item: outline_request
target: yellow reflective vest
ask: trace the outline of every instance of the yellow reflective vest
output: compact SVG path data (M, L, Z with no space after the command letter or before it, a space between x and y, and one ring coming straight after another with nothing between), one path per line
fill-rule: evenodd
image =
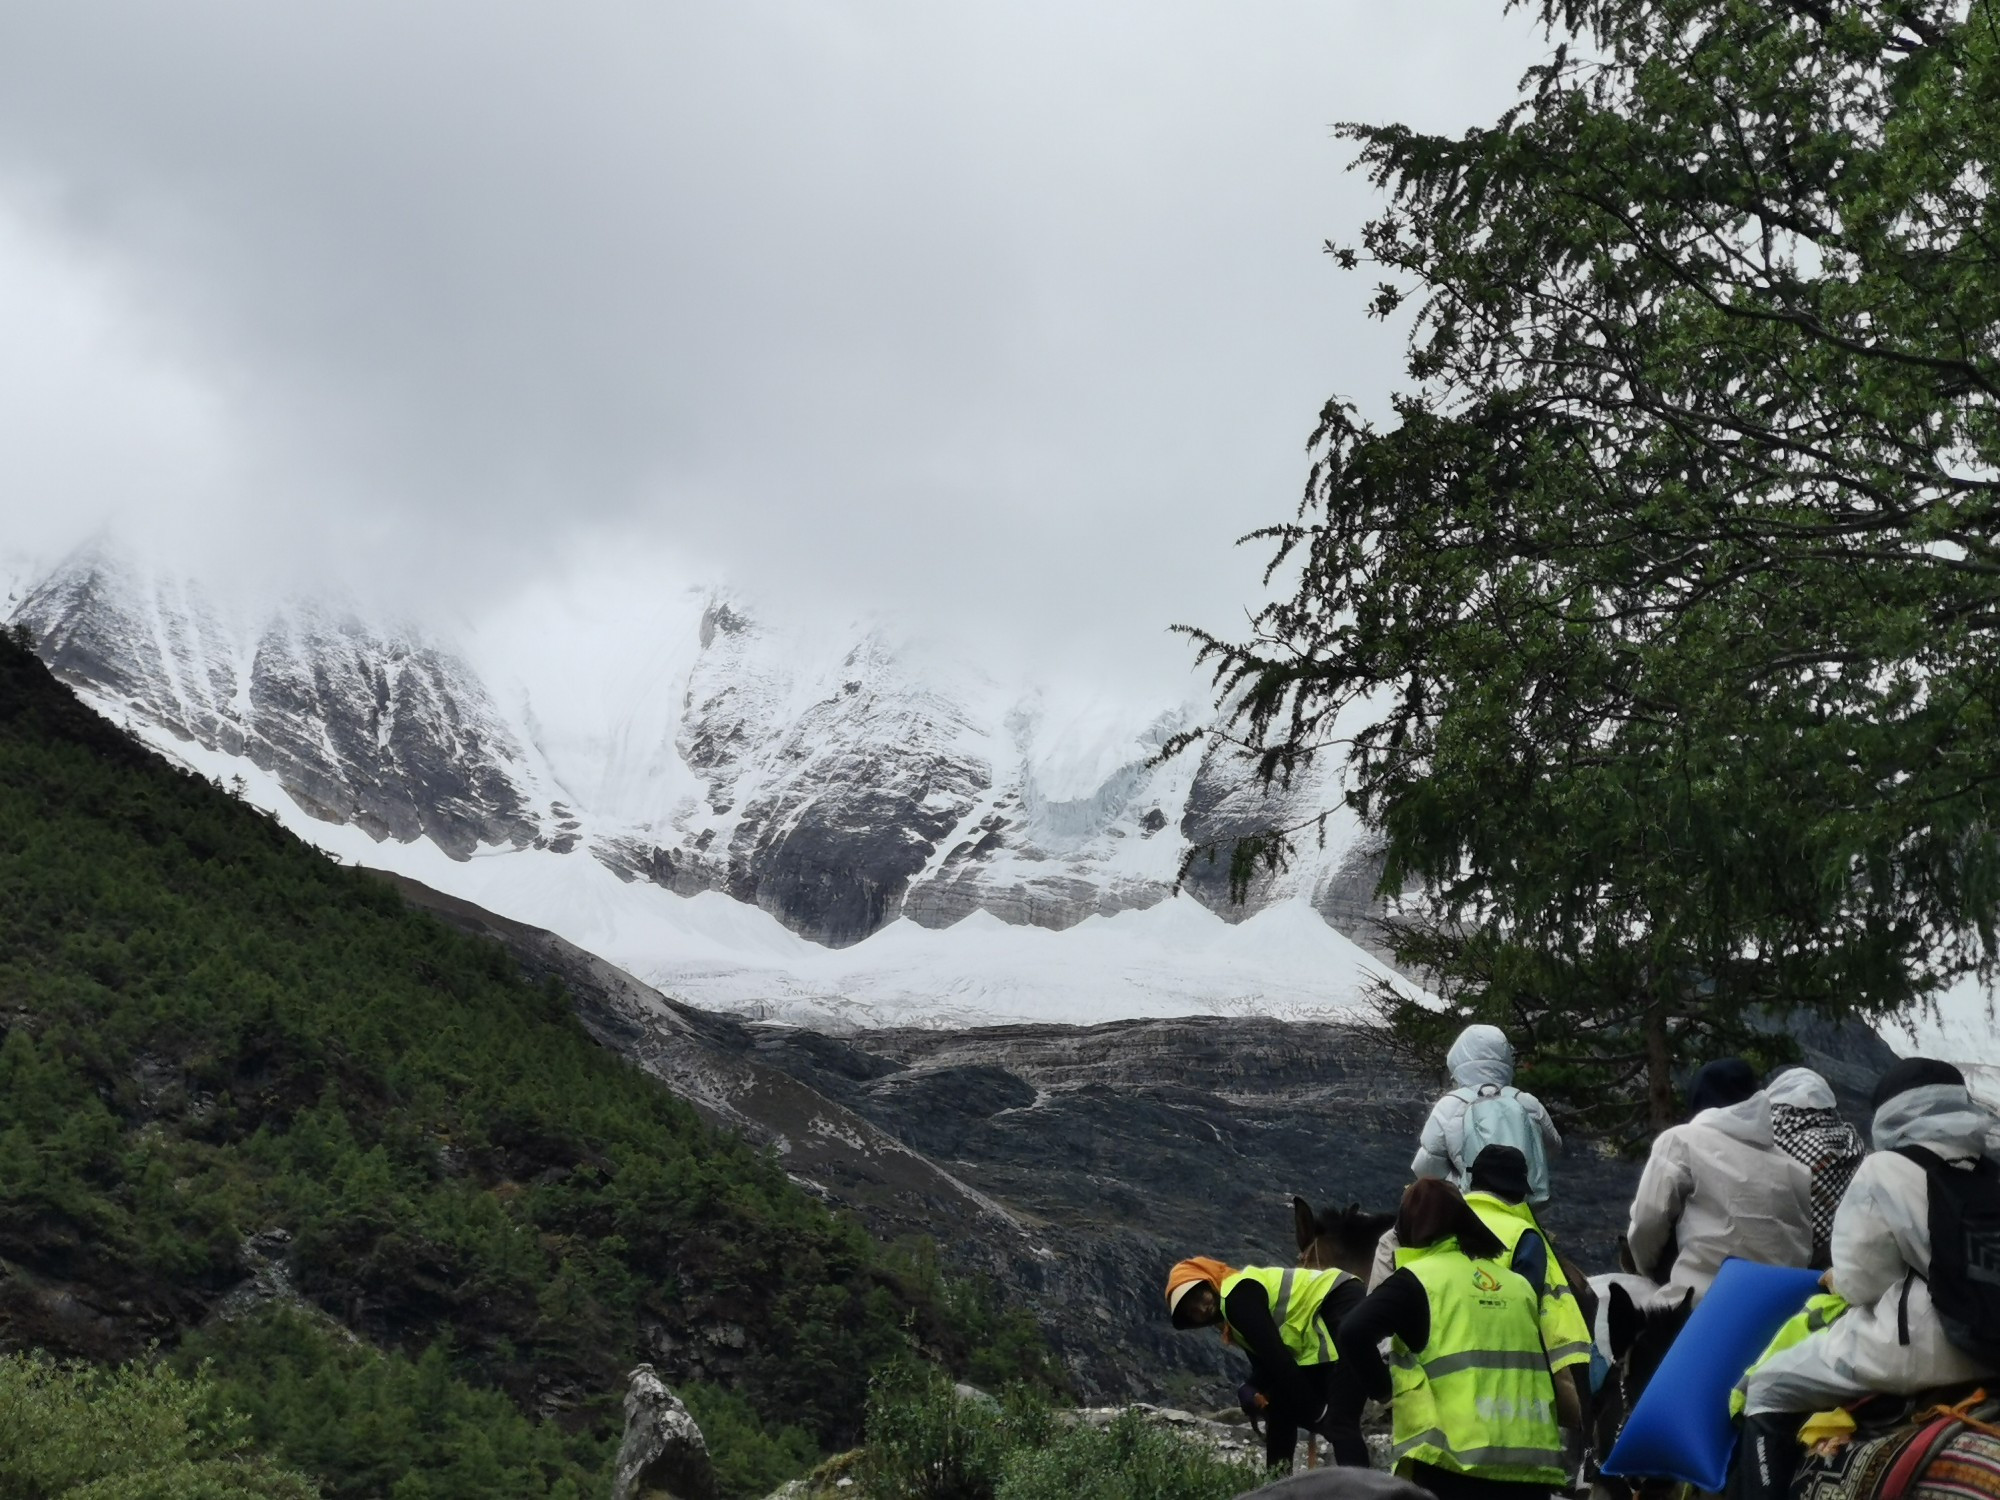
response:
M1768 1345L1737 1381L1730 1398L1731 1418L1741 1416L1747 1403L1747 1392L1750 1376L1778 1354L1800 1343L1811 1334L1828 1326L1850 1308L1847 1300L1836 1293L1822 1291L1810 1298L1803 1309L1781 1326Z
M1470 1190L1464 1194L1466 1202L1503 1243L1511 1263L1518 1244L1529 1230L1539 1234L1546 1249L1546 1271L1538 1309L1543 1339L1552 1371L1590 1363L1592 1336L1550 1240L1527 1203L1513 1204L1492 1194Z
M1496 1260L1475 1260L1462 1253L1454 1236L1426 1248L1397 1250L1397 1267L1411 1271L1425 1291L1430 1313L1429 1337L1422 1351L1411 1351L1400 1338L1392 1340L1392 1451L1400 1474L1416 1461L1479 1477L1555 1486L1565 1482L1552 1376L1543 1344L1536 1295L1528 1281Z
M1225 1304L1231 1290L1246 1280L1263 1287L1282 1341L1299 1366L1332 1364L1338 1359L1331 1334L1317 1314L1326 1297L1344 1280L1352 1279L1349 1273L1335 1269L1316 1270L1298 1267L1246 1267L1224 1281L1219 1292Z

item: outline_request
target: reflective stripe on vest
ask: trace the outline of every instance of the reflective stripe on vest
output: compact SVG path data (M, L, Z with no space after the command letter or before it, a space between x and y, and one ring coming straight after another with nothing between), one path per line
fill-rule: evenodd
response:
M1484 1469L1533 1469L1538 1475L1548 1476L1552 1466L1561 1464L1560 1450L1487 1446L1455 1450L1467 1473L1471 1465ZM1443 1430L1433 1428L1396 1444L1391 1449L1391 1458L1430 1462L1445 1467L1460 1467L1425 1454L1424 1449L1444 1450L1447 1444ZM1547 1483L1561 1484L1565 1476L1557 1466ZM1542 1477L1530 1482L1545 1482Z
M1542 1237L1547 1265L1538 1314L1550 1368L1555 1371L1589 1363L1593 1346L1592 1336L1549 1239L1527 1203L1514 1204L1487 1192L1475 1191L1465 1193L1465 1201L1502 1242L1510 1261L1524 1236L1531 1230Z
M1342 1282L1351 1278L1348 1273L1336 1269L1316 1270L1297 1267L1255 1267L1242 1269L1224 1282L1220 1290L1224 1302L1240 1281L1248 1280L1264 1288L1282 1342L1300 1366L1336 1363L1337 1353L1331 1334L1318 1314L1327 1296Z
M1782 1325L1758 1358L1748 1367L1731 1392L1729 1407L1732 1418L1740 1416L1746 1408L1749 1381L1753 1375L1778 1354L1804 1341L1808 1336L1829 1326L1847 1311L1850 1304L1836 1293L1821 1292L1810 1298L1803 1309Z
M1398 1339L1392 1341L1392 1454L1398 1461L1421 1462L1483 1478L1555 1485L1564 1480L1553 1380L1541 1335L1537 1299L1530 1283L1498 1261L1470 1259L1448 1238L1427 1249L1397 1251L1397 1267L1409 1270L1424 1288L1430 1312L1430 1335L1423 1349L1412 1351Z

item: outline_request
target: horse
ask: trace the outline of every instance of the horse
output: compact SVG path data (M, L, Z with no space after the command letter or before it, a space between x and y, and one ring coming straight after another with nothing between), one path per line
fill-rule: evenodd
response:
M1630 1413L1691 1314L1694 1300L1691 1289L1677 1299L1662 1298L1659 1287L1643 1276L1613 1272L1588 1278L1597 1302L1591 1329L1599 1350L1610 1366L1602 1387L1590 1401L1591 1449L1599 1461L1610 1452ZM1592 1492L1595 1497L1665 1495L1673 1486L1673 1481L1624 1479L1593 1473Z
M1396 1215L1371 1213L1352 1202L1343 1210L1330 1209L1316 1213L1307 1200L1294 1195L1292 1203L1300 1267L1311 1269L1338 1269L1368 1280L1379 1240L1394 1226Z
M1985 1390L1959 1390L1912 1398L1875 1397L1852 1408L1860 1426L1853 1439L1831 1455L1806 1454L1793 1477L1792 1500L1966 1500L1970 1496L2000 1496L2000 1400L1987 1399Z

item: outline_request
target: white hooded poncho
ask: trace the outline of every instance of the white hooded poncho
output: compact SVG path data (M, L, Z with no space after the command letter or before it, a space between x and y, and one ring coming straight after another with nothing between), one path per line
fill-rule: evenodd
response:
M1831 1246L1833 1288L1854 1306L1828 1327L1775 1357L1749 1377L1746 1409L1751 1415L1824 1409L1872 1392L1902 1394L1979 1379L1994 1372L1946 1340L1925 1281L1931 1261L1928 1179L1922 1166L1895 1153L1900 1146L1919 1145L1948 1161L1963 1161L1991 1151L1997 1121L1959 1085L1935 1084L1908 1090L1887 1100L1875 1114L1871 1134L1875 1148L1858 1169L1836 1214ZM1900 1329L1906 1318L1909 1340L1903 1343Z
M1740 1103L1703 1110L1685 1124L1667 1129L1656 1138L1632 1205L1626 1237L1635 1266L1652 1275L1671 1244L1678 1249L1665 1283L1665 1300L1674 1300L1690 1289L1698 1301L1705 1294L1723 1260L1731 1255L1769 1265L1807 1267L1812 1255L1810 1172L1775 1144L1769 1097L1761 1092Z

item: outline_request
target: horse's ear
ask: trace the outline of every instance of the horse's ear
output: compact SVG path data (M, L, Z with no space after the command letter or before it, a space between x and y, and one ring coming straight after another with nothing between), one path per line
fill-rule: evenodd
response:
M1606 1313L1611 1357L1614 1361L1622 1360L1635 1343L1643 1327L1643 1318L1623 1284L1614 1281L1609 1287L1608 1304Z
M1292 1200L1297 1247L1303 1253L1317 1237L1318 1231L1313 1209L1302 1197L1294 1196Z

